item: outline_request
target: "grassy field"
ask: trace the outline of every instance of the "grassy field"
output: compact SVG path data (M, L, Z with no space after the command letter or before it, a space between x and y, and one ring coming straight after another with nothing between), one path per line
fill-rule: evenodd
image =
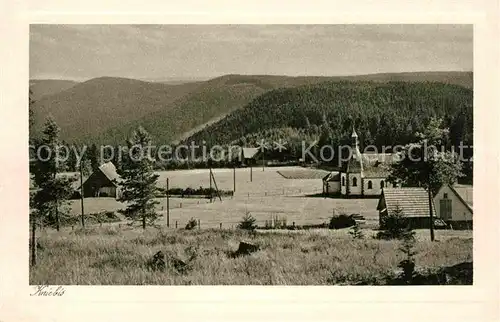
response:
M246 285L254 284L271 285L343 285L378 280L386 274L394 271L404 255L399 250L400 242L377 240L369 237L375 232L365 229L366 239L354 241L348 234L348 230L270 231L260 231L255 234L236 229L232 230L206 229L188 231L184 230L148 228L146 231L115 226L81 230L45 231L39 236L38 265L30 270L30 284L99 285ZM472 260L472 231L436 231L437 242L430 242L428 231L417 231L416 256L416 267L434 268ZM182 273L169 265L165 271L148 270L147 261L159 250L188 263L188 270ZM248 256L233 258L228 254L236 250L241 240L258 244L262 249ZM194 255L194 260L187 260Z
M334 212L350 214L354 213L363 215L367 220L366 226L371 227L378 225L378 213L376 209L378 199L355 199L325 198L314 196L322 191L322 182L319 178L325 173L321 170L310 170L298 167L280 167L263 169L259 167L252 170L252 182L250 182L250 168L244 168L236 169L236 190L233 198L223 198L222 202L217 199L212 203L207 199L170 198L170 223L172 228L177 220L178 227L184 227L190 218L199 219L203 228L219 228L220 222L224 228L230 228L236 225L247 212L257 219L257 223L262 226L274 216L285 217L290 225L294 222L298 225L319 224L328 220ZM209 187L209 172L205 169L191 170L165 171L159 172L159 186L165 187L167 177L170 181L170 187L188 188ZM86 214L107 210L113 211L124 207L124 205L111 198L86 198L84 202ZM218 188L222 190L233 190L233 169L213 169L214 175ZM72 200L71 205L71 210L74 215L80 215L80 200ZM159 199L158 212L166 214L166 199ZM311 177L316 179L287 179L280 173L297 178ZM166 224L165 217L162 223Z

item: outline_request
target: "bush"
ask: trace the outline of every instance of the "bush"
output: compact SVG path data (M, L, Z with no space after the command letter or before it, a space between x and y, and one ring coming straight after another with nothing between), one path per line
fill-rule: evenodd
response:
M240 223L238 224L238 228L240 229L251 230L255 230L257 227L256 223L256 219L252 216L251 216L249 212L247 212Z
M197 227L198 224L197 223L196 219L192 218L188 221L188 222L185 227L186 230L191 230Z
M378 232L376 236L377 239L404 239L407 235L412 233L409 223L402 210L398 205L392 213L388 214L382 218L381 227L382 231Z
M349 216L345 214L342 214L338 216L333 216L330 220L328 227L330 229L338 229L351 227L356 225L356 222L352 216L352 215Z

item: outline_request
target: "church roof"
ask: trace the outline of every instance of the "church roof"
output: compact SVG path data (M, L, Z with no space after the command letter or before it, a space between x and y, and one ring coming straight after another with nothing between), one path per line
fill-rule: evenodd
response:
M342 172L363 172L364 177L371 178L386 177L389 173L389 165L396 161L395 154L385 153L377 154L379 153L359 153L359 156L357 153L353 153L353 157L349 161L345 162L342 168Z
M358 136L354 128L353 127L353 131L351 137L353 138L357 138Z

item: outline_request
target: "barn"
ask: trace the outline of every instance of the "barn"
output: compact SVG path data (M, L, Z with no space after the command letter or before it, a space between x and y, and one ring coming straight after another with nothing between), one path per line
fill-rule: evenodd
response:
M473 213L472 207L473 201L473 193L471 185L457 185L443 185L438 191L434 197L434 203L438 216L441 218L454 229L472 229Z
M120 198L120 188L119 183L121 179L116 170L115 166L112 162L108 162L103 164L86 179L83 184L83 191L84 197L109 197Z
M412 187L406 187L402 188L383 188L382 193L377 206L377 210L379 211L379 224L382 229L383 227L384 217L393 213L398 206L403 211L404 216L408 218L410 226L414 229L423 228L429 228L430 224L429 207L429 198L428 193L424 188ZM436 207L432 207L435 218L437 219Z

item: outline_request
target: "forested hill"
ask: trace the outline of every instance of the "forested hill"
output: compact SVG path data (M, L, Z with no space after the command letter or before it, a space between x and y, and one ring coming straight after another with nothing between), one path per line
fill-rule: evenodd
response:
M297 140L301 138L310 139L326 136L334 144L339 144L348 140L354 123L362 144L389 145L406 144L412 139L415 132L421 130L433 116L443 117L444 125L450 129L450 144L457 144L460 140L472 144L473 112L473 90L461 86L434 82L391 82L385 83L360 81L356 82L327 82L284 89L272 90L258 97L243 108L235 111L226 117L191 136L185 141L205 142L209 144L227 144L235 141L241 144L250 145L261 139L275 139L279 138Z
M47 81L31 81L31 88L34 92L34 105L35 131L40 130L48 114L52 115L61 129L61 136L68 142L106 144L122 144L138 126L142 126L148 130L157 144L165 144L175 140L182 139L238 110L264 93L280 88L290 88L306 85L312 86L327 81L338 81L347 80L359 82L367 80L383 83L393 80L412 82L429 80L472 87L472 72L417 72L333 77L302 76L296 77L273 75L227 75L204 81L190 82L175 85L112 77L101 77L78 83L71 83ZM270 106L265 100L276 95L280 95L278 91L259 100ZM303 104L299 94L288 98L298 99L297 104ZM250 132L239 132L240 137ZM298 93L305 91L301 88Z

